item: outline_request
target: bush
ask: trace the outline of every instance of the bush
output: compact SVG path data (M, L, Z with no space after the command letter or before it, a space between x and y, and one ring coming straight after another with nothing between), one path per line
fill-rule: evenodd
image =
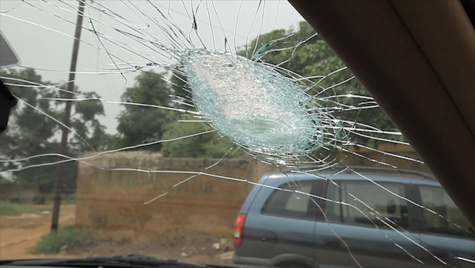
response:
M52 210L43 208L33 207L25 205L15 204L5 201L0 201L0 215L10 215L8 216L20 215L24 213L35 213L47 210Z
M69 225L62 228L58 229L56 233L50 233L42 238L34 248L33 246L33 252L40 254L55 254L60 252L63 247L81 246L82 245L89 244L92 242L92 238L88 232L80 230L75 230L73 225Z

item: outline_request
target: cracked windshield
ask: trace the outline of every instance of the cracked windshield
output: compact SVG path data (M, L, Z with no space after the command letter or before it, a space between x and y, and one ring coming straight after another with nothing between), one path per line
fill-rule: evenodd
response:
M172 261L242 267L256 266L309 267L475 267L475 237L473 229L415 151L358 80L326 43L288 2L275 0L260 1L122 0L37 1L3 0L0 4L1 55L2 113L10 113L7 127L0 135L0 259L46 259L114 256L116 260L151 257Z

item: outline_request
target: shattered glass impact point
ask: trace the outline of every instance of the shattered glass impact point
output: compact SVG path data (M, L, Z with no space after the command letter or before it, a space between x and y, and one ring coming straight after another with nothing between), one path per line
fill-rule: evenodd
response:
M183 71L187 78L194 104L208 124L239 146L251 154L276 164L282 164L298 157L305 156L319 148L325 132L322 128L321 115L315 109L309 108L315 106L312 102L312 98L297 84L269 66L232 54L201 50L189 50L182 59Z

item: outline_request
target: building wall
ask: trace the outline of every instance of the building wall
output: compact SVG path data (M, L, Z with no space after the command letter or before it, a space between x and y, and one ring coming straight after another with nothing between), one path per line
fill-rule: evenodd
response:
M344 153L345 154L337 153L333 154L333 158L338 159L338 162L346 166L361 166L388 167L392 166L401 169L411 170L428 173L431 173L430 169L418 159L420 158L411 146L408 145L384 143L378 146L377 150L362 148L357 148L353 146L347 146L345 149L354 154ZM415 161L409 159L415 159Z
M178 231L188 230L194 233L217 236L223 235L228 236L232 235L235 218L245 198L252 187L249 183L239 182L228 179L202 175L194 177L176 187L174 185L195 174L182 174L182 172L208 172L220 176L256 181L265 173L272 171L271 168L253 159L223 159L217 164L218 159L176 159L164 158L158 153L139 151L108 154L79 164L76 209L76 224L79 228L92 230L97 236L106 239L122 239L140 234L147 234L151 236L158 236ZM166 195L146 205L144 203L166 192ZM205 169L215 164L209 171Z

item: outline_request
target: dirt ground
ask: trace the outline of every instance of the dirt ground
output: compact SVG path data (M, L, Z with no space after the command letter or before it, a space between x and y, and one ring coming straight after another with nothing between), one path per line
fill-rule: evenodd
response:
M51 222L51 213L47 209L53 207L50 205L34 206L36 207L44 207L45 211L37 213L29 213L18 216L0 216L0 259L33 258L41 257L41 255L31 254L30 250L41 238L49 233ZM75 205L62 205L60 213L60 226L70 224L74 224L75 212Z
M55 255L35 254L31 253L31 248L36 245L41 238L49 233L51 221L51 214L46 210L52 206L50 205L37 206L38 207L44 207L46 211L35 213L23 214L19 216L0 216L0 259L45 258L55 258L120 255L125 255L134 253L158 257L159 258L173 258L184 261L207 263L232 264L232 243L229 238L209 237L205 236L199 237L195 237L191 240L186 238L186 235L177 233L171 234L168 238L161 241L148 241L144 240L138 241L94 241L86 245L78 247L63 248L60 253ZM60 215L60 226L75 224L75 205L62 205Z

